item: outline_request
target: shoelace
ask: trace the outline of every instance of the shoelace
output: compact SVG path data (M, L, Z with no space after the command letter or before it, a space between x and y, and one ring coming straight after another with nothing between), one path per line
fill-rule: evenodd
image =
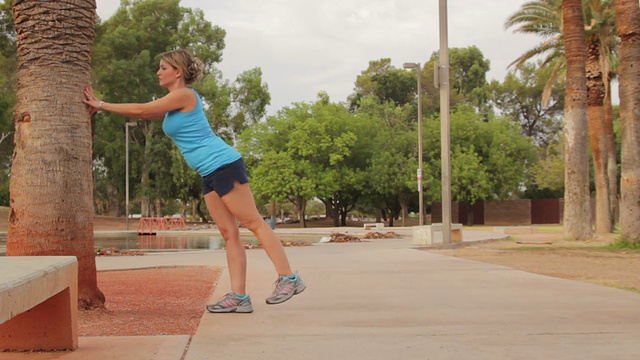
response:
M226 306L233 306L237 305L238 302L239 304L239 299L238 299L231 294L232 293L228 293L221 299L220 299L218 303L221 305Z
M286 277L279 277L275 282L275 288L274 293L281 293L284 288L288 287L293 287L293 280L285 278Z

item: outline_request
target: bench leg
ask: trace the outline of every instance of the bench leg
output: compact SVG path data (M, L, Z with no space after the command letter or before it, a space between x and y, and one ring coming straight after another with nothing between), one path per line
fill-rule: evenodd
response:
M461 230L456 229L452 229L451 232L451 242L461 242L462 240L462 234Z
M67 288L28 311L20 314L0 325L0 350L75 350L78 344L77 323L77 289Z

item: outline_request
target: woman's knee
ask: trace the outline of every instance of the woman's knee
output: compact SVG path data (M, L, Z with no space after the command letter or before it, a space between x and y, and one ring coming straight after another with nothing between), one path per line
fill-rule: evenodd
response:
M239 241L240 237L239 229L236 227L222 227L218 226L218 230L219 230L222 236L227 242L232 241Z
M258 232L261 228L261 227L266 226L268 227L268 224L260 217L256 218L255 218L248 220L246 220L243 224L247 229L254 233Z

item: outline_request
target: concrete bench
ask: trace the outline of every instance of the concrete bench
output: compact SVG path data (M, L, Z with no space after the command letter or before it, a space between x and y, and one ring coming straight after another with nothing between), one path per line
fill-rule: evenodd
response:
M7 256L0 258L0 350L32 351L37 350L76 350L78 343L78 330L77 326L78 312L77 306L78 292L78 262L75 256Z
M413 237L412 241L414 245L432 245L437 243L442 244L442 237L440 237L436 240L435 233L442 233L443 229L443 223L433 223L435 224L420 226L414 226L412 229ZM456 223L451 223L451 243L462 242L463 238L462 231L462 224Z
M364 230L377 229L384 229L384 223L365 223L367 224L363 224L363 226Z

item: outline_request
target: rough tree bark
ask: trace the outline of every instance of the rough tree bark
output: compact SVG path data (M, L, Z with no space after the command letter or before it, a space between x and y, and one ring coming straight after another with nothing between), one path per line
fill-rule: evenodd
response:
M565 176L564 234L568 238L578 240L592 239L593 231L591 227L588 159L587 106L586 65L586 44L582 6L581 0L562 0L563 31L565 44L565 54L567 63L564 136Z
M620 201L620 225L622 239L636 243L640 243L640 6L637 0L613 0L616 13L616 28L617 34L621 39L619 54L619 83L621 128L622 138Z
M12 6L17 37L17 82L15 127L16 131L10 185L10 214L7 244L7 255L75 255L79 260L78 299L81 309L104 305L104 296L97 286L93 233L92 147L89 111L82 102L84 87L90 83L91 48L94 37L96 1L29 1L13 0Z
M613 231L611 209L610 205L609 182L607 167L607 139L605 131L605 123L606 119L604 106L606 93L600 57L600 42L597 36L591 36L588 42L586 72L587 79L588 129L595 171L596 199L595 213L596 217L595 231L598 233L610 233Z

